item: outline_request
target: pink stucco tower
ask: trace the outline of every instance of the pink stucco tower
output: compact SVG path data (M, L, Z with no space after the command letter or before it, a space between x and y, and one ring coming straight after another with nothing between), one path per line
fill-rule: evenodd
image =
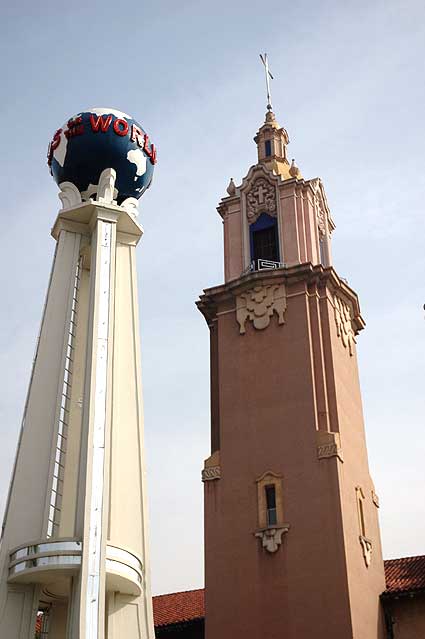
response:
M211 340L211 454L204 465L205 525L206 639L381 639L384 635L379 596L385 587L378 518L378 499L369 473L356 354L357 335L364 326L356 294L332 267L331 236L334 226L321 179L305 180L296 166L287 162L288 133L278 124L270 108L255 138L259 158L238 187L232 180L217 210L223 220L225 284L205 290L197 305L208 322Z

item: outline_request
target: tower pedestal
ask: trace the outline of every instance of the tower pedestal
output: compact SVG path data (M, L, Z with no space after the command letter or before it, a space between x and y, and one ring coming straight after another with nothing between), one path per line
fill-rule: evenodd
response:
M52 231L57 244L6 512L0 555L0 626L7 639L33 639L37 615L40 611L47 636L53 639L154 638L147 539L146 503L143 449L143 408L141 394L140 351L135 249L143 231L133 214L134 207L118 206L113 199L113 187L106 185L97 192L97 200L83 201L68 184L61 190L66 207L59 214Z

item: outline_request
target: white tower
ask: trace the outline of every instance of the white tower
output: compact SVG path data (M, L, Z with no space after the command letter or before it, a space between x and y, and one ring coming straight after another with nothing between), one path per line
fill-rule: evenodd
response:
M57 243L4 520L0 550L0 636L5 639L34 639L37 623L42 639L154 639L147 536L146 491L143 452L143 417L135 250L143 231L136 218L136 202L132 197L117 205L114 169L102 171L94 196L84 201L79 190L71 182L61 184L62 207L51 232Z

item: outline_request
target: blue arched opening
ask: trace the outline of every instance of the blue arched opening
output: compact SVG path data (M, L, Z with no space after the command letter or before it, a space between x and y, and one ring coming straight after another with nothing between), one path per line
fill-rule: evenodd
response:
M250 225L250 244L251 260L257 265L259 260L265 260L275 262L280 262L280 258L277 219L271 216L266 213L262 213L256 221L256 222Z

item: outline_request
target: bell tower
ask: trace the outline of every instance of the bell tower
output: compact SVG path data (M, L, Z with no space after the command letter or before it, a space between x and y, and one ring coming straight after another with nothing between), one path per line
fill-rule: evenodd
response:
M238 187L232 179L217 209L223 221L225 284L205 290L197 304L210 329L211 385L211 454L204 464L206 628L206 639L282 639L383 639L383 629L379 597L385 586L378 519L378 499L369 473L356 354L357 336L364 326L356 293L338 275L332 266L331 237L334 226L321 179L305 179L295 164L287 161L288 132L278 124L270 107L255 139L259 158Z

